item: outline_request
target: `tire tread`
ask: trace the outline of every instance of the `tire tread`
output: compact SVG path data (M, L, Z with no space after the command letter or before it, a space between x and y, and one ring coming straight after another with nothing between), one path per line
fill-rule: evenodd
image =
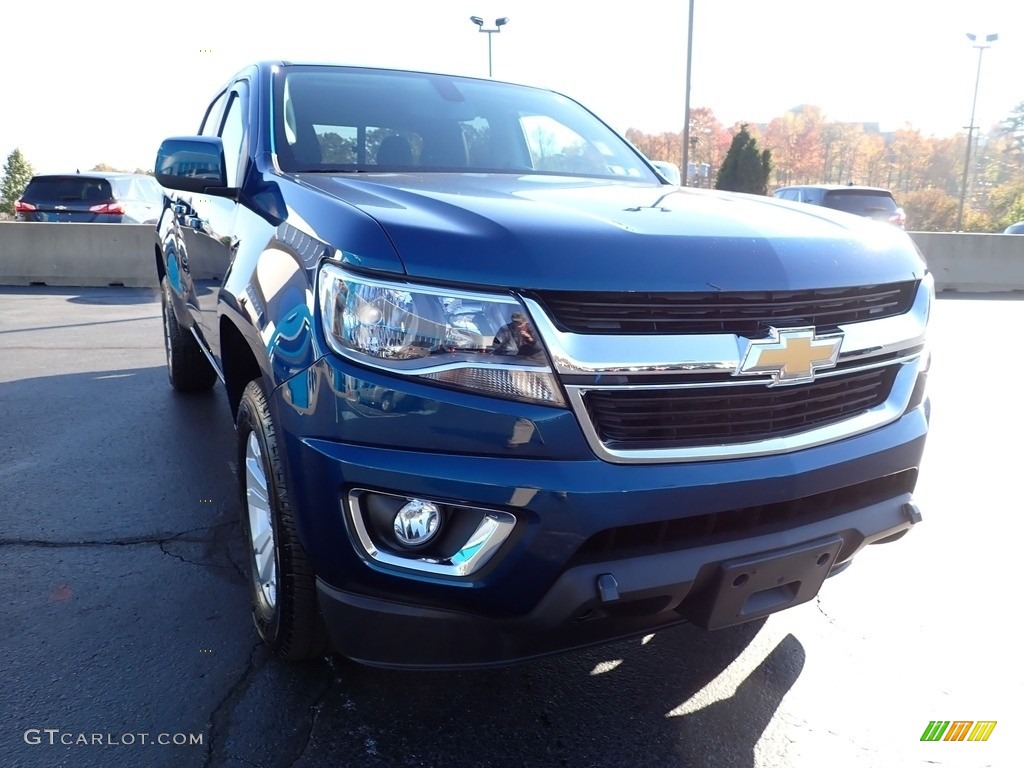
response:
M262 381L258 379L250 382L243 392L238 412L237 424L240 468L244 467L245 445L250 431L257 431L257 438L261 441L272 511L278 573L277 597L274 616L269 620L258 613L255 593L253 616L262 637L280 658L295 661L321 656L329 650L329 637L319 609L315 572L297 536L294 513L289 498L283 468L278 449L276 429L273 423ZM248 525L244 476L240 469L243 527L248 548Z

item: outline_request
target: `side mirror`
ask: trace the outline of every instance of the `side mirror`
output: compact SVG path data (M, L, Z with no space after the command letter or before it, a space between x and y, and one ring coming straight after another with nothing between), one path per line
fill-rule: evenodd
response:
M678 186L681 182L681 173L679 168L673 163L666 161L651 161L652 165L665 180L674 185Z
M155 166L155 179L164 187L176 190L227 196L233 195L236 190L227 188L223 147L220 137L171 137L163 141L158 151Z

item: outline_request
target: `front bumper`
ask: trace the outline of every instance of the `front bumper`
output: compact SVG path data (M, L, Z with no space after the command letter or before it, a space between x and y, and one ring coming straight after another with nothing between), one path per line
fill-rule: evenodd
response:
M917 520L911 496L927 433L926 403L884 427L837 442L787 454L711 462L615 465L597 459L585 446L572 413L445 392L437 399L406 405L439 390L423 387L390 412L358 396L359 384L342 391L331 379L311 379L299 386L278 388L271 404L283 438L298 533L317 574L322 611L337 651L365 663L399 667L463 667L498 665L647 632L685 621L713 628L754 619L812 598L827 575L840 571L866 545L900 538ZM347 503L354 488L498 510L515 516L515 531L481 570L461 578L397 568L374 559L360 544ZM349 442L310 436L346 434ZM467 413L475 404L487 404L489 412ZM523 421L529 422L531 438L523 441ZM492 446L495 456L473 451Z
M828 520L784 532L720 545L573 567L561 574L536 607L522 617L495 618L401 602L336 589L322 581L317 582L321 607L336 648L349 658L372 665L407 668L461 668L500 665L646 633L686 621L712 628L753 620L813 598L825 576L844 569L851 559L837 563L838 552L855 553L868 544L900 537L920 518L908 494ZM805 544L780 547L794 539ZM759 557L740 557L753 552Z

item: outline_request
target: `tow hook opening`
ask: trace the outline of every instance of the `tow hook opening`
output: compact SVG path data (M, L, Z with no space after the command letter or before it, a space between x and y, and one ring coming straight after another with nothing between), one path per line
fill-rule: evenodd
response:
M912 524L916 524L921 522L923 518L919 508L915 503L907 501L902 507L902 511L906 519Z

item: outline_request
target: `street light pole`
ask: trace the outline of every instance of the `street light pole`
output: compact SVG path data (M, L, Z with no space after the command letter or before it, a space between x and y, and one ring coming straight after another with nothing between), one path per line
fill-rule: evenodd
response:
M508 23L509 19L506 17L497 18L494 23L496 28L490 29L484 28L484 21L482 17L476 16L470 17L471 22L478 26L478 31L488 35L488 74L489 78L493 78L492 54L492 34L501 32L501 27Z
M682 143L682 186L688 186L689 143L690 129L690 103L693 31L694 0L689 0L688 36L687 45L687 57L685 87L684 116Z
M976 106L979 87L982 56L985 49L989 48L991 43L998 40L998 34L988 34L985 39L985 43L972 45L978 50L978 61L970 122L967 127L968 131L964 165L956 225L956 231L962 231L962 224L969 174L970 157L972 148ZM977 40L977 36L969 32L966 37L973 43Z

